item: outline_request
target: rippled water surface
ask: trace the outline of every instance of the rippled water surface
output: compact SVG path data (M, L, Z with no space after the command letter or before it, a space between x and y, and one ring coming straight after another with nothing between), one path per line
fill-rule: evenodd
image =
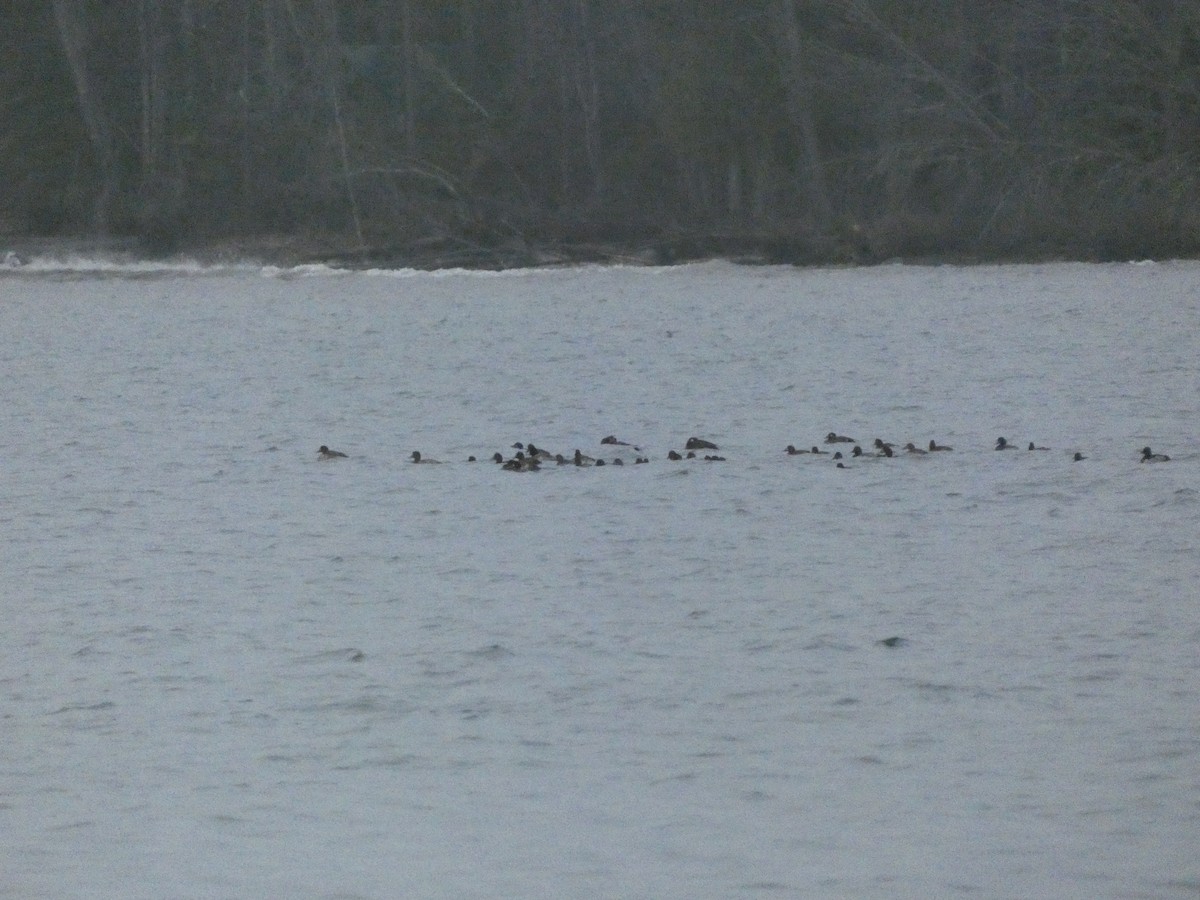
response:
M1200 266L1191 263L803 270L728 266L419 274L42 264L0 274L3 474L0 478L0 895L15 897L456 897L1195 897L1200 894L1200 547ZM512 473L484 460L518 442L632 462L635 450L599 444L610 432L638 445L651 464ZM833 463L782 448L819 444L831 429L860 439L952 444L953 453ZM717 442L725 462L666 460L691 434ZM997 435L1050 450L992 452ZM1139 465L1144 444L1173 460ZM321 462L321 443L350 455ZM444 463L413 466L413 449Z

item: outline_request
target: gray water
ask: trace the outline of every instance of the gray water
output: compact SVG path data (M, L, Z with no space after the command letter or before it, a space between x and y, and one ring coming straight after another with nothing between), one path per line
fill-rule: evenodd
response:
M1200 897L1200 641L1199 267L1196 263L802 270L713 264L669 269L589 268L495 274L213 268L46 260L0 275L4 472L0 485L0 717L0 895L16 897L548 897ZM509 473L484 460L517 441L633 462L634 450L599 444L610 432L639 446L651 464ZM848 463L782 453L785 444L818 445L830 430L870 440L952 444L954 452ZM716 441L725 462L666 460L691 434ZM1050 450L993 452L996 436ZM1173 460L1140 465L1144 444ZM350 455L322 462L321 443ZM413 449L444 464L411 465Z

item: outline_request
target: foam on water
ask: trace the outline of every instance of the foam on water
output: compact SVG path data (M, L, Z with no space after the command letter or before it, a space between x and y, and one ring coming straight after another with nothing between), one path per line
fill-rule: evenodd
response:
M0 278L0 357L6 376L0 558L5 574L0 685L6 739L0 751L0 892L14 896L653 897L816 896L1195 896L1200 879L1192 845L1200 820L1197 504L1198 265L887 267L860 270L583 268L507 273L352 273L302 269L108 273L72 279L23 270ZM612 459L611 432L641 446L651 465L509 473L482 459L519 441ZM812 446L832 429L861 439L951 443L954 453L848 462L783 454L784 445ZM694 433L715 440L726 463L666 461ZM997 435L1052 450L992 452ZM1167 465L1138 464L1145 443L1174 457ZM349 452L345 460L319 461L321 443ZM413 449L448 464L412 466Z
M208 262L186 257L152 260L142 259L128 253L113 252L102 253L62 250L58 251L21 254L10 252L0 262L0 279L19 277L87 279L105 278L194 277L215 274L246 273L263 270L257 264L242 262Z

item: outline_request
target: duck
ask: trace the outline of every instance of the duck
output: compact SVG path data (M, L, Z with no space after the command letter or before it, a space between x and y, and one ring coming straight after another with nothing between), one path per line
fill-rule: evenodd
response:
M1077 462L1079 461L1083 461L1088 458L1080 452L1075 452L1073 456L1073 461Z
M842 452L838 451L833 454L832 459L835 461L844 459ZM839 467L841 467L840 464L839 462Z
M668 459L674 461L679 461L683 459L683 456L675 450L670 450L668 453Z
M512 444L511 448L518 451L515 457L528 457L546 459L552 458L552 454L535 446L532 442L526 444L518 441Z
M1165 462L1170 460L1170 456L1163 454L1157 454L1153 453L1150 447L1146 446L1142 451L1141 462Z
M829 451L820 450L818 446L813 446L809 452L815 455L826 455Z
M574 465L579 466L590 466L596 464L596 460L589 456L583 455L577 447L574 452L573 461Z
M1047 447L1036 446L1034 442L1031 441L1028 445L1028 451L1045 451L1050 449Z
M691 437L686 441L685 449L692 450L698 450L702 449L717 450L719 449L715 443L696 437Z
M826 436L825 443L857 443L856 439L848 436L839 435L835 432L831 431Z
M601 439L600 443L603 445L632 446L635 451L640 452L640 448L633 445L629 442L623 440L619 440L615 435L609 435Z
M538 459L534 457L527 457L522 454L516 456L503 464L502 468L509 471L537 471L540 467L540 463Z
M952 447L944 445L938 445L935 440L930 440L928 448L930 452L953 451Z
M873 440L873 445L877 450L882 452L885 449L894 449L896 445L894 443L886 442L877 437Z
M889 445L884 445L879 452L869 455L882 458L891 458L894 454ZM852 452L852 457L857 458L868 456L859 445L855 445Z
M808 454L813 451L808 450L797 449L794 445L790 444L785 448L785 452L789 455L797 455Z
M504 463L503 455L499 452L495 452L491 458L494 463L499 464Z
M927 455L927 451L916 447L911 441L910 443L906 444L905 449L909 454L918 455Z
M1007 439L1003 437L999 437L993 450L999 450L1016 449L1014 445L1008 443Z
M436 464L440 464L440 461L435 459L423 458L419 451L413 451L411 455L411 459L413 463Z
M327 445L321 445L318 450L318 454L321 458L326 460L340 458L347 458L347 454L336 450L331 450Z

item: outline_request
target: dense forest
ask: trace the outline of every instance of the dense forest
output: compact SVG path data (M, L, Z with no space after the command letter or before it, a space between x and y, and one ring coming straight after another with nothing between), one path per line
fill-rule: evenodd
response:
M87 236L129 240L148 253L226 247L349 260L496 265L629 255L658 261L716 255L799 262L926 258L1121 258L1195 254L1200 248L1200 3L1189 0L359 0L10 0L1 7L0 236Z

